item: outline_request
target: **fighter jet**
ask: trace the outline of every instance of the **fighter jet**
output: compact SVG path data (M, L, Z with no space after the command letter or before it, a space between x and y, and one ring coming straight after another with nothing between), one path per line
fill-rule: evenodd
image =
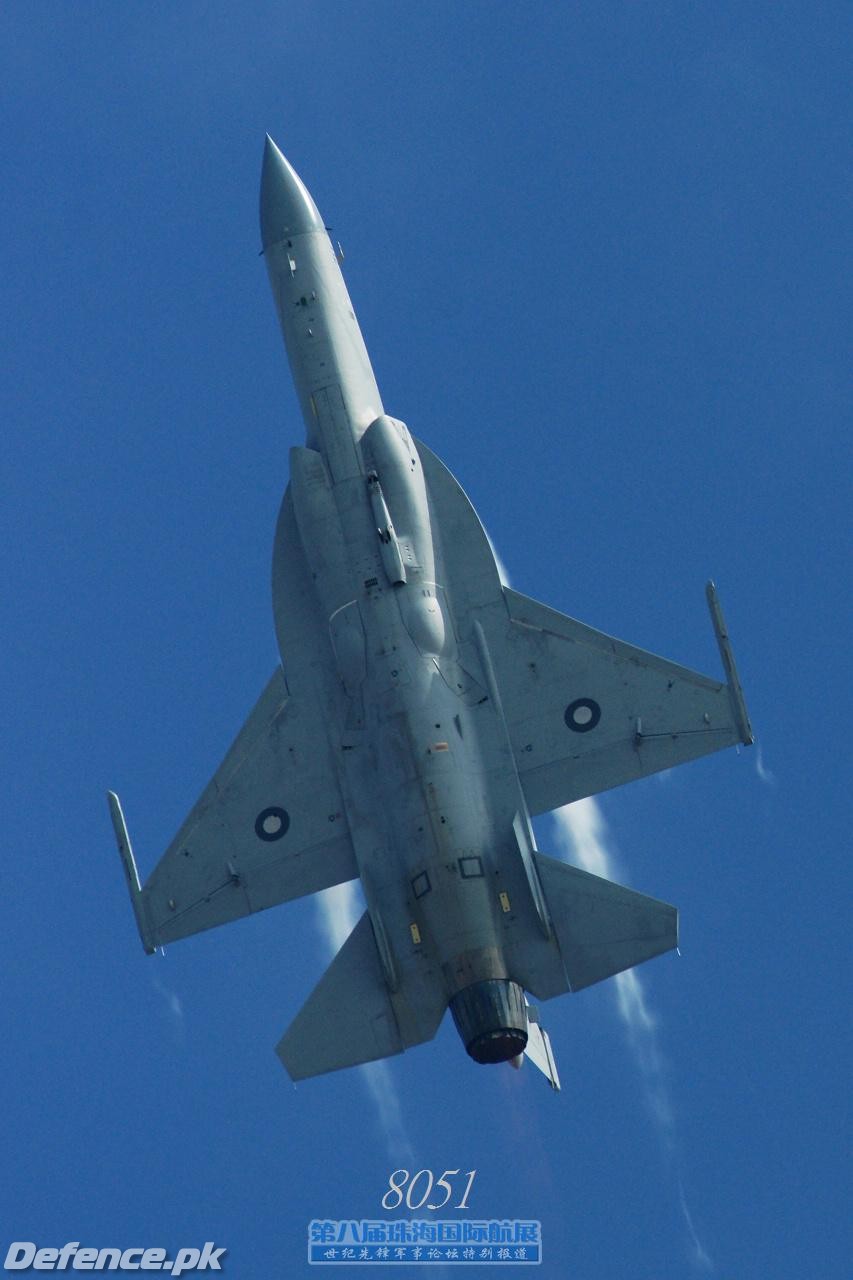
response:
M274 621L281 661L215 775L142 888L119 800L109 792L111 814L145 951L358 877L367 909L276 1048L293 1081L383 1058L433 1039L448 1007L467 1052L479 1064L532 1059L559 1088L551 1046L527 997L542 1001L587 987L677 946L677 909L552 858L536 849L531 817L753 737L714 585L706 592L727 681L719 682L609 636L510 589L501 578L488 537L464 491L441 461L397 419L386 414L334 248L311 194L270 137L266 139L259 198L262 249L306 429L306 443L290 450L290 475L275 533L272 580Z

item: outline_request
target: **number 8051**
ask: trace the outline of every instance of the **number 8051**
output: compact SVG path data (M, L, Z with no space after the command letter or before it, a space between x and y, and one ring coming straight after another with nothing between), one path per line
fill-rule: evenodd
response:
M399 1208L404 1203L409 1210L417 1210L426 1206L430 1211L446 1207L454 1192L449 1179L460 1174L460 1169L445 1170L437 1180L429 1169L422 1169L410 1176L409 1171L405 1169L398 1169L389 1177L389 1189L382 1198L381 1204L384 1209L392 1211ZM468 1209L467 1201L477 1170L467 1171L467 1182L460 1203L450 1207L458 1209ZM437 1187L442 1189L443 1197L434 1202L429 1199Z

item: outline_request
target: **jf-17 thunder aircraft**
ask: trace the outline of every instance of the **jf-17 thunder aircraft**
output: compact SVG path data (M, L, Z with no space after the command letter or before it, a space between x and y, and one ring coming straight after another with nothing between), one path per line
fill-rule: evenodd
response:
M281 661L216 773L142 888L117 795L107 796L138 927L145 951L358 877L367 909L276 1048L293 1081L386 1057L433 1039L448 1007L468 1054L479 1064L531 1059L559 1089L552 1049L526 993L540 1002L590 986L677 946L677 909L538 852L531 817L728 746L753 741L749 719L713 583L706 591L727 682L721 683L599 632L503 585L488 538L466 495L442 462L383 406L359 326L324 223L308 190L270 137L266 137L259 212L263 252L306 429L306 444L290 449L290 477L275 532L272 575L274 620Z

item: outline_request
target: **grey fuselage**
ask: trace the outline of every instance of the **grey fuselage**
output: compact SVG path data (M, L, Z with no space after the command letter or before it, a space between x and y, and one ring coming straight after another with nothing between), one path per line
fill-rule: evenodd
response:
M530 828L515 769L506 767L504 804L493 804L495 745L481 742L483 720L471 713L487 696L481 674L474 679L461 666L438 529L433 529L424 469L407 427L385 414L362 336L330 240L308 192L278 150L268 140L262 183L262 229L265 259L307 432L306 447L291 450L290 502L317 603L328 626L341 693L331 713L337 722L327 727L340 767L346 815L386 980L393 991L397 981L394 934L416 944L427 941L440 966L447 999L475 983L509 978L501 941L501 903L494 855L512 841L514 813ZM276 625L286 675L291 653L287 599L275 600Z
M272 570L273 611L280 661L211 781L142 886L118 795L109 793L110 812L140 937L146 951L266 908L360 879L367 907L275 1049L294 1081L389 1056L433 1039L448 1007L469 1055L481 1064L528 1058L560 1088L549 1040L525 994L540 1002L583 989L677 947L677 908L545 855L536 849L529 818L741 742L752 742L751 726L715 587L706 590L726 683L649 653L531 599L502 583L490 542L465 492L442 462L399 421L387 415L327 230L308 191L269 137L264 152L260 207L263 251L306 429L306 443L290 449L290 477L276 526Z

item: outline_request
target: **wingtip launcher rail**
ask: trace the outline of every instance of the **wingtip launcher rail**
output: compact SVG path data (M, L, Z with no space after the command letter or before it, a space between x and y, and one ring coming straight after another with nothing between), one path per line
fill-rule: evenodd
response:
M126 823L118 795L108 790L107 795L113 825L139 933L146 954L153 954L156 948L151 939L145 916L142 898L142 891Z
M735 662L732 648L721 607L714 582L709 580L706 585L706 597L725 673L734 716L743 744L750 745L754 742L754 736Z

